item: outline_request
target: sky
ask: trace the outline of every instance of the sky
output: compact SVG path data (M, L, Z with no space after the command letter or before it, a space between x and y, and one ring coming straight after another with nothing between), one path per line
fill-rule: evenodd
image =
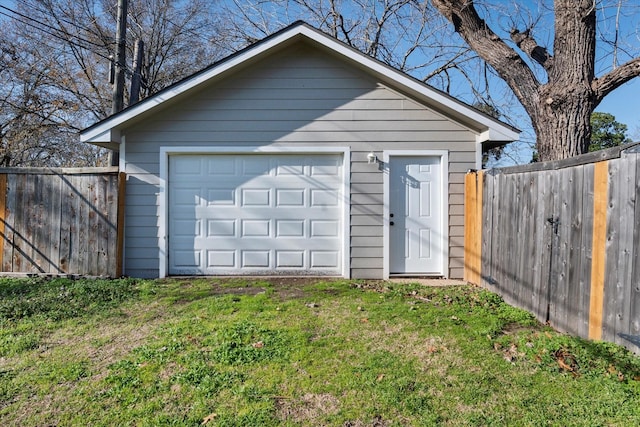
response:
M630 82L622 86L614 91L605 98L597 108L596 111L605 112L615 115L617 121L627 125L628 129L628 136L635 141L640 141L640 109L638 106L640 103L640 76ZM15 9L16 0L0 0L0 5ZM631 40L632 44L640 43L640 39ZM631 9L635 13L640 13L635 11L635 9ZM1 9L0 9L1 12L7 12ZM526 0L526 3L532 0ZM0 16L1 19L6 17Z
M614 115L617 121L627 125L629 137L635 141L640 141L640 76L636 78L617 89L604 98L600 105L596 109L596 111L609 113Z

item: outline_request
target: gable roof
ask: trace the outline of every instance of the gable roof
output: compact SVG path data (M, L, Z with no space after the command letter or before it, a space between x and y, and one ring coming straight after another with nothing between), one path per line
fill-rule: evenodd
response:
M202 85L225 77L239 68L246 66L300 41L305 41L336 56L346 62L373 76L382 82L402 91L420 101L429 107L466 126L477 133L477 142L498 145L517 140L521 131L480 111L461 101L369 56L326 34L304 22L298 21L285 28L162 90L144 100L81 131L80 137L81 141L116 149L120 141L120 130L152 114L155 109L166 106L183 99Z

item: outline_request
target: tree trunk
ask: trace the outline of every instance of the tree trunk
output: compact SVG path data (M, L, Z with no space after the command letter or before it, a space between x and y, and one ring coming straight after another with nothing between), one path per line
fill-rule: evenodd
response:
M538 87L538 104L529 112L537 137L538 156L541 161L563 159L588 152L591 131L590 126L590 117L597 104L591 85L594 78L595 42L596 36L596 16L592 0L556 0L554 4L555 20L554 54L552 65L547 68L549 83Z
M588 152L591 134L590 116L603 97L619 86L640 74L640 58L636 58L614 69L600 78L595 78L596 28L596 3L592 0L554 0L554 41L552 55L535 41L531 28L511 30L510 37L519 50L517 51L498 36L478 13L473 0L432 0L432 4L449 20L460 35L478 55L491 65L512 90L530 116L537 138L536 146L540 160L558 160ZM521 55L523 53L546 70L547 82L542 83Z
M537 138L536 145L539 161L556 160L576 156L587 152L591 135L590 117L595 107L595 103L585 89L568 96L565 88L565 92L562 97L552 96L542 96L540 108L531 113L531 119Z

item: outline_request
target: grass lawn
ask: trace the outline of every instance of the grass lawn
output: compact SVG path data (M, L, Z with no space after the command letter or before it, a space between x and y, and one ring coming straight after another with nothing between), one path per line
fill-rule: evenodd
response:
M640 359L618 346L569 338L537 323L529 314L506 305L498 296L476 287L433 288L374 281L327 281L291 278L268 281L243 279L137 280L0 279L0 426L160 426L164 425L257 426L411 426L544 425L625 426L640 425Z

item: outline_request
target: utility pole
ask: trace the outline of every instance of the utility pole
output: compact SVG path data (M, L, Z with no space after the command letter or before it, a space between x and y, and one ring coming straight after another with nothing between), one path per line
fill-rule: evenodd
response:
M139 98L140 89L142 81L141 71L144 55L144 43L141 39L137 39L135 45L134 53L133 74L131 80L131 84L129 105L132 105L138 102Z
M127 14L127 0L118 0L117 17L116 48L115 65L115 81L113 86L112 99L112 115L119 112L125 107L123 106L126 62L126 36Z

